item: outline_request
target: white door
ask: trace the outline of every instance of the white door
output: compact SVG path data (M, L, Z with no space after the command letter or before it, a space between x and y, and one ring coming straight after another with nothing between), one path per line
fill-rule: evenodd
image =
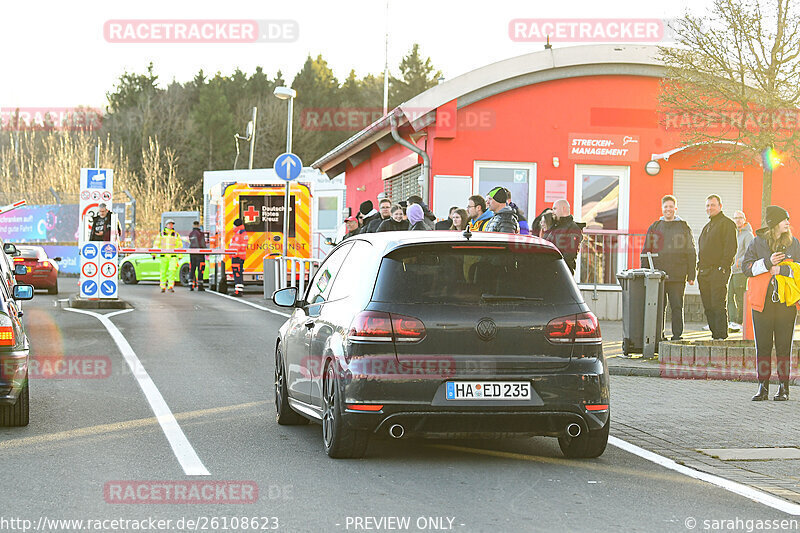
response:
M524 213L530 223L536 215L536 163L482 161L475 161L474 168L473 194L479 194L485 197L488 192L495 187L501 186L511 191L512 195L512 200Z
M584 239L576 270L576 279L581 283L617 284L616 274L628 266L627 250L628 246L627 239L623 234L628 232L629 209L630 170L628 166L586 165L575 165L575 178L573 216L576 221L586 223L585 231L589 230ZM592 234L591 229L619 233Z

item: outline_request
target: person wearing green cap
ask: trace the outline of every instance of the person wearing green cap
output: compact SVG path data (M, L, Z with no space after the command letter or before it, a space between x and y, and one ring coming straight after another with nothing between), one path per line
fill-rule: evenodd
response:
M782 276L796 278L797 268L792 268L792 263L800 260L800 242L791 233L788 211L778 206L767 206L764 226L756 232L756 236L746 250L742 266L743 271L748 278L748 299L751 306L756 347L757 371L759 386L753 401L762 401L768 398L771 373L771 357L774 338L779 389L773 400L784 401L789 399L790 358L797 307L781 300L776 277Z
M490 232L497 232L518 234L520 231L518 220L512 208L507 205L508 199L506 189L498 186L489 191L486 197L486 203L487 207L494 215L485 226L483 231Z

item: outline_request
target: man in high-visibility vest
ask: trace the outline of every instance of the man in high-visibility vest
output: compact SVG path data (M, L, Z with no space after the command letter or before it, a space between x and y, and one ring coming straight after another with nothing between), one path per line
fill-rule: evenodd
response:
M249 238L245 230L244 225L241 219L237 218L234 222L234 234L231 240L230 247L236 250L236 254L232 259L232 270L234 281L234 296L242 296L244 288L243 281L243 270L246 257L247 247Z
M177 279L178 269L178 258L177 254L160 254L160 284L161 292L164 293L167 287L174 294L174 285ZM168 219L162 232L156 238L153 244L153 248L157 248L169 250L184 247L180 236L174 229L174 220Z

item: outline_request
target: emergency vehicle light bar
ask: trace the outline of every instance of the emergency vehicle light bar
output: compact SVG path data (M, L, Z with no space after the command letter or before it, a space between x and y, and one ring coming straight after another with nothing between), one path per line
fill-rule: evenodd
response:
M174 254L178 253L183 254L220 255L234 255L238 253L238 251L234 249L213 249L209 248L171 249L149 248L119 248L119 254L132 254L136 253L149 254Z

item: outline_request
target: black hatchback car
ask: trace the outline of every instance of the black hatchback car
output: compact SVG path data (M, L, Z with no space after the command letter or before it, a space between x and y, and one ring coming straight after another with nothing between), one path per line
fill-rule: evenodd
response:
M278 423L286 425L321 421L325 451L332 457L362 457L370 437L478 438L512 436L556 436L566 457L597 457L605 451L609 429L609 379L597 320L582 298L559 251L549 242L533 237L493 233L429 232L388 232L353 236L335 248L315 272L303 296L293 287L274 292L273 301L279 306L295 308L292 315L280 329L275 345L275 398Z

